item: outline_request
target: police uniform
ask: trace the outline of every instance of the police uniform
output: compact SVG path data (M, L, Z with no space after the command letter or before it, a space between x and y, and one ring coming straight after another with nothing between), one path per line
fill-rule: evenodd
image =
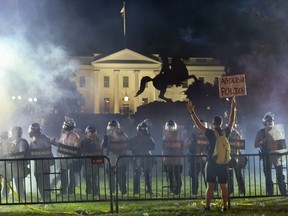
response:
M86 157L90 155L90 157L85 159L84 161L83 172L85 177L86 183L86 194L91 194L96 195L99 193L98 182L99 168L96 164L92 164L91 159L92 159L91 156L102 156L101 142L99 138L98 138L96 134L96 130L97 129L92 126L87 126L85 130L85 135L81 143L81 149L80 147L81 155Z
M198 193L199 183L199 174L201 173L205 183L205 169L206 157L203 155L207 155L208 140L207 139L198 129L197 132L193 133L191 138L186 145L188 145L189 152L191 155L189 158L189 166L190 164L189 174L192 180L192 194L195 195Z
M75 175L79 170L79 160L77 159L69 159L69 157L75 157L79 156L80 152L80 144L81 142L80 137L74 130L76 126L75 120L68 118L64 121L62 128L62 133L58 142L58 153L60 157L65 157L65 159L60 161L59 167L60 165L61 169L61 179L62 193L66 195L68 191L69 193L70 194L75 194ZM68 172L69 174L69 179L68 176Z
M147 156L151 155L151 151L155 149L155 143L149 132L149 126L142 122L141 124L137 126L138 133L130 139L129 138L128 147L129 149L132 153L132 155L147 155ZM134 193L137 194L140 192L140 176L143 169L145 180L146 192L152 194L151 176L151 172L153 164L154 158L146 157L135 157L133 160L134 181L133 182L134 189Z
M43 160L35 160L34 173L37 184L41 197L46 201L48 201L50 196L49 195L50 177L49 172L50 174L50 166L48 158ZM52 157L51 147L51 143L49 138L44 134L40 134L36 136L35 136L31 142L29 147L30 151L31 157L40 158L47 158Z
M171 120L166 123L164 133L162 148L162 153L164 156L167 155L176 156L174 155L182 156L183 154L183 141L180 136L180 132L177 127L177 124L172 120ZM183 158L181 157L163 157L163 165L164 171L166 171L170 189L170 192L175 194L176 195L180 194L182 183L181 175L183 167Z
M115 191L115 178L114 174L116 170L116 163L119 156L124 155L128 155L128 137L125 132L121 131L119 122L115 120L112 121L107 124L107 131L102 142L102 149L106 151L106 153L110 160L111 165L112 179L112 184L111 182L112 187L111 189L113 194ZM126 194L127 191L126 186L126 176L127 168L129 161L127 158L122 158L119 162L117 169L118 171L117 176L118 174L118 181L120 190L122 194Z
M232 159L230 159L236 163L232 164L232 167L229 167L228 186L229 184L229 194L232 194L234 191L233 171L233 169L234 169L236 180L238 184L238 190L240 194L245 194L245 185L243 175L242 173L244 168L245 168L247 158L245 156L241 155L241 151L238 149L236 149L232 148L231 151ZM232 129L232 130L229 137L229 141L233 140L233 141L237 140L241 140L241 137L239 133L234 129Z
M8 131L3 131L2 133L1 131L0 144L0 148L1 150L0 155L1 159L6 159L11 151L11 146L8 139ZM11 177L11 163L3 161L0 165L0 174L3 175L8 182L11 182L12 178ZM2 184L3 188L2 193L2 197L7 197L9 192L8 189L8 187L4 179L3 178Z
M13 159L23 159L26 157L29 150L29 145L26 139L22 138L22 133L23 135L22 128L17 126L13 128L12 128L9 133L9 140L11 147L11 151L8 157L8 158ZM25 193L26 191L24 186L24 182L25 178L30 172L27 161L23 160L19 160L17 161L13 161L11 162L12 168L12 178L14 179L16 188L19 195L21 199L25 199Z
M279 146L277 140L272 136L271 132L273 129L273 134L277 134L277 132L279 136L280 131L274 126L274 114L267 112L262 120L265 127L257 132L256 139L255 137L254 147L258 148L259 147L261 151L260 153L260 157L263 161L263 171L265 176L266 182L266 191L268 195L273 195L273 191L272 168L272 163L276 171L276 176L277 182L281 195L287 195L286 185L284 180L286 179L283 174L282 157L277 155L273 155L273 152L277 152L279 150Z

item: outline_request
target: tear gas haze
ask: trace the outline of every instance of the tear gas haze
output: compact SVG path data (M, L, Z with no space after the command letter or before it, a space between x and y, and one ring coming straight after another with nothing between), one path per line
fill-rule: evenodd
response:
M59 88L55 83L55 79L60 76L63 77L71 77L77 68L77 61L69 61L64 49L57 47L50 43L46 42L41 43L35 46L28 42L29 41L22 36L18 35L0 37L0 54L1 58L0 65L0 85L1 103L0 114L1 122L0 129L4 125L6 125L17 109L29 106L33 103L38 103L45 102L45 106L41 106L41 108L51 109L51 107L65 95L68 93ZM42 110L44 112L50 110Z

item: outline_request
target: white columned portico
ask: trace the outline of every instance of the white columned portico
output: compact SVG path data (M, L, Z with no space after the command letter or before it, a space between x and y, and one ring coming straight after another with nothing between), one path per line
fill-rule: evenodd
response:
M135 87L134 87L136 91L135 90L135 94L138 90L140 85L139 76L140 71L138 70L134 70L135 82ZM137 110L138 106L142 105L142 103L140 101L140 97L138 96L139 97L134 97L134 114Z
M94 70L94 76L95 82L94 89L95 87L94 92L95 92L94 96L95 94L94 101L94 113L100 113L100 106L99 108L100 100L99 102L100 98L100 93L99 95L100 90L99 83L100 85L98 78L99 80L98 76L99 74L99 70Z
M96 54L92 57L77 57L81 63L79 70L77 73L77 80L76 84L79 91L83 96L87 102L85 105L85 110L97 113L113 113L117 114L122 113L122 107L129 108L129 112L134 113L136 112L138 107L143 105L144 101L148 103L155 101L164 101L159 98L159 90L156 89L151 82L146 85L145 89L141 95L137 97L134 97L140 86L141 78L147 76L153 78L158 75L161 70L162 64L158 54L153 54L149 56L146 56L129 49L124 49L108 55ZM202 79L207 83L214 83L215 78L225 74L225 67L217 60L213 58L204 58L192 57L188 59L182 59L183 63L186 65L189 75L195 74L194 75ZM187 89L187 86L180 89L175 87L167 89L166 97L174 100L175 101L184 101L183 91ZM128 87L123 88L123 82L122 77L128 78ZM80 82L80 78L83 79L83 77L87 78L87 85L83 87L83 82ZM124 96L129 96L129 101L124 101ZM94 70L86 67L91 64L94 68ZM191 80L189 80L188 84L192 84Z
M115 114L119 113L119 70L114 70L115 77L114 90L114 112Z

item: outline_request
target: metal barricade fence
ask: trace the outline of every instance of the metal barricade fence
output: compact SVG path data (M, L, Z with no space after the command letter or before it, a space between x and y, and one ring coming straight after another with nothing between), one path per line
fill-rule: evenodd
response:
M1 189L0 198L0 205L33 204L63 203L88 202L110 202L110 211L113 212L112 194L110 190L111 166L109 158L105 156L94 156L92 157L66 157L44 158L8 159L0 160Z
M197 155L169 156L157 155L149 156L145 155L139 156L124 155L119 157L115 167L111 167L109 158L104 156L90 157L66 157L48 158L4 159L0 160L1 185L2 185L0 205L32 204L47 203L104 202L110 202L111 213L112 212L114 203L118 213L119 202L131 201L158 200L183 200L204 199L206 188L204 172L206 155ZM228 169L230 199L241 198L275 196L279 196L283 195L283 186L286 194L288 168L287 167L287 153L283 154L270 154L271 160L269 165L270 173L266 170L266 178L263 169L263 157L258 154L244 154L240 156L247 158L244 164L239 163L240 157L236 155L233 156L239 167L233 166ZM271 173L272 193L268 191L266 181ZM219 187L216 187L215 191L214 198L221 198L221 193ZM239 175L243 181L241 182Z
M119 212L119 202L124 201L165 200L182 200L205 199L206 184L204 172L206 159L206 155L194 155L172 156L155 155L151 156L140 155L138 156L120 156L117 161L117 165L116 174L121 169L122 175L116 175L116 195L115 204L116 212ZM260 154L244 154L242 155L232 155L235 163L230 164L228 170L228 187L230 199L237 198L262 197L271 196L279 196L283 195L280 191L277 174L275 166L271 164L271 178L273 182L273 194L269 194L266 190L265 184L266 180L263 170L263 159L260 159ZM285 181L285 191L287 186L287 177L288 169L286 164L287 160L287 153L283 154L269 154L269 157L278 157L278 165L282 167L282 176ZM218 185L215 189L214 198L220 199L222 194ZM165 164L165 158L173 158L176 164ZM146 190L149 183L147 172L150 173L151 191ZM126 188L124 192L120 189L124 187L124 183ZM180 187L180 190L175 191L175 187ZM128 162L122 163L123 160L130 161ZM152 166L149 160L153 161ZM123 170L127 174L123 175ZM180 158L181 164L178 163ZM120 167L124 165L127 167Z

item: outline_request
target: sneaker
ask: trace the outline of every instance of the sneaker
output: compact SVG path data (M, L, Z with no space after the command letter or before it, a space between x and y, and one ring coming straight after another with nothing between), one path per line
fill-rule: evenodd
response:
M204 206L202 210L205 212L212 210L209 208L211 207L206 207Z
M146 193L146 194L151 195L153 195L153 192L151 190L147 190Z
M226 212L227 210L227 208L226 207L222 207L221 210L221 212Z
M245 195L245 191L240 190L239 193L241 195Z

